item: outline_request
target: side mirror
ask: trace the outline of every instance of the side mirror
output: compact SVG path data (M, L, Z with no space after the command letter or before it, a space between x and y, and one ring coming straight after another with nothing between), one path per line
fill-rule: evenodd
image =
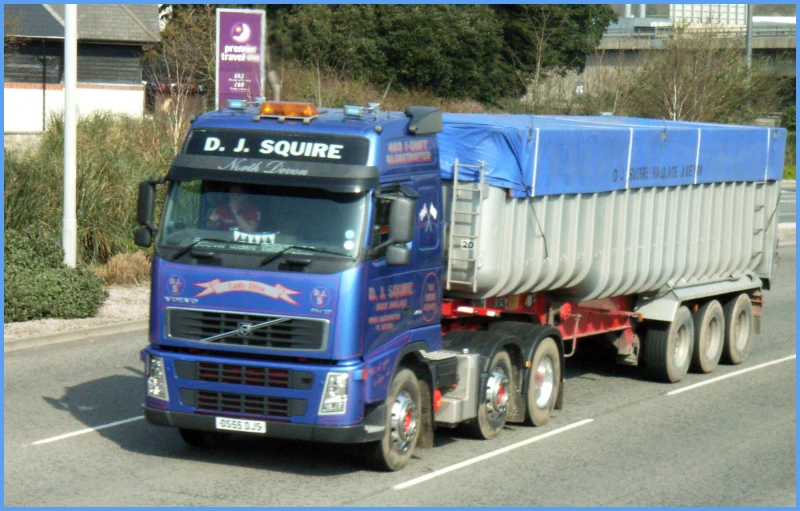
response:
M386 264L391 266L402 265L406 265L410 264L411 258L411 250L403 245L390 245L387 247L386 258Z
M154 205L154 183L150 181L146 181L139 184L139 192L137 206L137 223L148 227L152 229L152 221Z
M389 222L389 239L394 243L407 243L413 239L415 218L415 201L407 198L398 198L392 202L390 207Z
M134 236L134 241L136 245L142 247L146 248L151 246L152 242L152 233L148 227L140 227L135 230Z

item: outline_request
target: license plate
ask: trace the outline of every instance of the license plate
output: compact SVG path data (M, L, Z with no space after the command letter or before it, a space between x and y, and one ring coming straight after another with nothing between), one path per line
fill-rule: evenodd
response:
M266 433L266 421L259 421L216 417L216 429L248 433L262 434Z

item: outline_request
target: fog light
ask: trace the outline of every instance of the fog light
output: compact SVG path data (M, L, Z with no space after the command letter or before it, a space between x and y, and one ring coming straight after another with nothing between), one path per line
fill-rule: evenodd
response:
M328 373L323 391L322 399L319 412L320 415L326 415L345 414L347 402L348 373L333 373Z
M150 355L148 365L147 392L148 396L162 400L169 401L164 362L163 358L151 356Z

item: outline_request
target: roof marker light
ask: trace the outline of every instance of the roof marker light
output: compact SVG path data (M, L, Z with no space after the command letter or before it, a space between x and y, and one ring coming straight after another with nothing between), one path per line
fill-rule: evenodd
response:
M343 108L343 114L348 117L352 117L363 118L366 113L371 113L377 117L379 111L380 103L374 102L369 102L367 107L358 106L352 105L345 105Z
M343 110L344 116L355 117L363 117L364 111L364 107L351 105L345 105Z

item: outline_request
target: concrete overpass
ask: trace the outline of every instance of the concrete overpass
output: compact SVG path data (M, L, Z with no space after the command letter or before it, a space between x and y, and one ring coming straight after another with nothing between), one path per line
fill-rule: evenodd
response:
M597 54L588 59L586 68L625 65L636 66L645 52L662 49L665 40L674 34L671 27L651 27L635 27L635 31L612 28L605 33L599 45ZM754 26L752 33L753 58L766 57L777 68L782 76L796 76L796 27L792 25L769 26ZM744 51L746 31L744 26L722 26L715 29L715 34L721 41L728 41L732 38L740 42Z

